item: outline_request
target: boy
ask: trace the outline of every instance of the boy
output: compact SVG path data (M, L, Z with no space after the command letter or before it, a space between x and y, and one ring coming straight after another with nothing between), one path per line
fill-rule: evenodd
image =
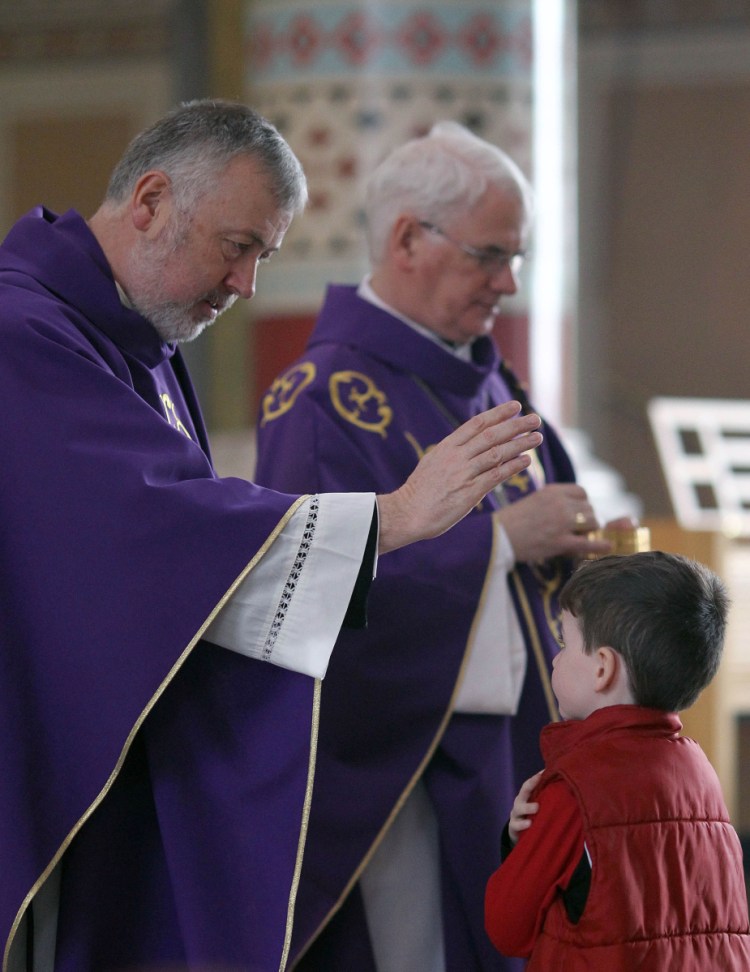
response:
M654 551L584 562L561 592L563 646L553 665L552 684L564 721L545 726L540 740L546 768L522 785L511 812L503 863L487 883L485 926L498 951L530 958L527 972L638 971L643 972L738 972L750 969L750 932L740 844L731 825L716 774L697 743L682 736L678 711L691 706L719 668L729 600L722 581L704 566L672 554Z

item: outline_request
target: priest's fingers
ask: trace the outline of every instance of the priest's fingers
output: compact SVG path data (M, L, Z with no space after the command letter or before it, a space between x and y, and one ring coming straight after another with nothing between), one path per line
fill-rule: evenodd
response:
M393 493L378 497L380 516L380 551L385 552L414 541L440 535L465 516L493 488L528 465L529 457L523 453L541 444L542 438L537 429L541 421L537 415L520 416L518 403L511 402L490 410L471 419L425 453L404 485Z
M519 463L514 461L523 453L540 445L542 437L538 430L541 420L537 414L521 415L519 403L511 401L476 415L447 436L424 454L415 472L424 481L431 473L437 473L439 484L449 475L455 485L475 482L479 477L483 477L483 492L478 492L477 501L495 486L528 464L528 458Z
M540 417L533 412L525 416L520 414L521 406L517 401L509 401L480 413L470 419L460 426L440 443L441 447L450 446L464 450L465 456L470 457L483 453L493 446L511 442L518 435L538 429L542 423ZM508 452L507 459L512 455Z
M517 414L520 407L517 402L509 402L474 417L453 433L457 440L457 448L462 450L465 458L472 462L475 472L479 474L495 467L499 467L541 444L542 437L538 430L541 424L541 418L534 413L523 415ZM452 440L450 435L439 445L446 445ZM511 473L498 479L498 483L503 481ZM508 415L508 408L516 409Z

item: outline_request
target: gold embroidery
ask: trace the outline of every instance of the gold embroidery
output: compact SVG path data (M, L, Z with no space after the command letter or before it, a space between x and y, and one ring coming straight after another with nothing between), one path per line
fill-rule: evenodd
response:
M501 484L503 488L516 489L519 493L524 494L531 492L534 488L532 480L527 468L514 475ZM535 452L537 450L531 450Z
M559 557L542 563L529 565L542 592L542 600L544 613L549 629L556 641L560 643L562 638L561 619L560 612L556 608L556 598L560 591L563 584L563 579L562 563Z
M530 643L545 697L551 721L559 721L560 718L551 684L550 676L532 609L530 605L518 571L514 569L509 575L516 593L518 601L525 619ZM545 603L545 614L549 623L550 619L548 605L551 590L549 585L546 590ZM550 625L553 635L555 629Z
M329 390L333 406L341 417L357 427L374 432L386 438L385 430L392 420L393 412L387 402L387 397L367 375L351 370L333 373L329 380Z
M171 398L167 393L163 393L160 397L165 411L166 418L170 425L191 439L190 433L177 414L175 405Z
M270 388L264 396L261 405L261 426L279 417L289 411L293 406L300 392L314 380L316 373L316 366L311 362L302 362L275 379Z
M414 449L417 456L418 461L422 459L422 457L434 446L428 446L424 448L421 447L417 439L409 432L405 430L404 436L409 443Z

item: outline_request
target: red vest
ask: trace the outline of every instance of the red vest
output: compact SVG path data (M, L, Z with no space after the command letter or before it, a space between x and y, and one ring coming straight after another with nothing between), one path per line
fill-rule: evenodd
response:
M679 735L682 727L678 716L635 706L614 706L597 711L585 721L556 723L544 729L541 740L547 771L542 782L564 778L579 802L583 817L585 842L592 860L591 885L583 916L575 926L569 921L559 895L548 913L526 972L748 972L750 968L750 934L741 847L731 824L716 774L697 743Z

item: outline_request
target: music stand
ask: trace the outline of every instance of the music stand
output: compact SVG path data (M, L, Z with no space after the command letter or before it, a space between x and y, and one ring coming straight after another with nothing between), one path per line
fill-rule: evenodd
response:
M648 413L676 518L681 527L688 530L717 531L729 537L750 537L750 401L744 400L658 397L649 402Z

